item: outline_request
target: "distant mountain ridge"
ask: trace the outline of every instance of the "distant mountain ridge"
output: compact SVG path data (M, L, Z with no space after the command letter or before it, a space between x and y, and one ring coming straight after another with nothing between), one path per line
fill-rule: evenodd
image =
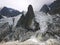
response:
M1 15L9 17L17 16L18 15L22 13L17 10L11 8L5 7L3 7L0 12L0 16Z
M60 0L57 0L55 1L49 5L46 5L46 4L42 6L43 7L39 10L45 13L48 13L52 15L56 14L60 14Z
M41 11L47 13L49 10L48 6L46 4L44 5L43 6L40 10Z

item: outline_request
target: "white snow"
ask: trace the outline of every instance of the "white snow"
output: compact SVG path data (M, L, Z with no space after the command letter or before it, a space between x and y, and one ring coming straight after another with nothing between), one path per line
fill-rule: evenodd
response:
M10 22L9 23L9 25L13 25L13 18L15 18L14 25L15 27L17 23L17 22L22 15L20 13L20 15L13 17L5 17L2 19L0 19L0 23Z
M41 33L43 33L47 31L48 25L47 27L48 23L47 25L48 21L50 23L52 23L52 17L48 14L46 14L42 12L35 12L36 17L35 17L37 22L39 22L40 28Z

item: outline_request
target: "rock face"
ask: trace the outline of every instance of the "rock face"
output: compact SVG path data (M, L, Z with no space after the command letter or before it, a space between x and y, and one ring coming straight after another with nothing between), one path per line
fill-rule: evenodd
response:
M14 41L18 40L22 42L30 38L34 33L35 32L29 31L27 33L27 30L20 27L19 28L15 28L15 30L14 30L1 41L7 41L5 42L10 41Z
M48 32L49 32L53 35L58 35L60 38L60 15L53 15L53 23L49 25L48 26L48 30L49 28Z
M41 12L48 13L49 9L47 5L43 5L41 9L40 10Z
M0 11L1 15L9 17L18 16L16 15L22 14L18 11L10 8L5 7Z
M28 10L25 17L25 22L24 20L25 24L25 28L29 28L30 24L31 26L32 21L34 18L35 17L32 5L29 5L28 8Z
M36 29L40 29L39 28L39 26L38 22L35 21L35 16L32 5L29 5L28 8L28 10L26 14L25 13L25 17L23 13L16 26L17 27L22 26L24 28L30 30L34 30L30 27L32 23L33 22L34 22L36 26ZM33 23L33 25L34 25L34 24ZM38 27L38 28L37 28L37 27Z
M60 0L57 0L55 1L50 5L49 4L50 11L49 9L48 13L51 14L53 23L48 24L48 29L47 33L49 36L48 37L58 38L58 36L60 40Z
M10 41L14 41L18 40L22 42L30 38L35 32L29 31L27 33L27 29L25 29L21 27L16 28L15 26L15 28L11 28L8 24L9 23L2 23L4 24L0 23L0 42L5 41L5 42Z
M35 19L35 15L33 9L31 5L29 5L27 13L24 15L23 13L16 26L17 27L13 27L13 26L15 24L11 25L9 27L9 25L5 23L6 24L0 24L0 28L1 26L0 30L1 34L0 35L0 41L16 41L14 40L24 41L28 39L33 35L34 35L37 30L40 29L39 24ZM13 18L13 23L14 23L14 19ZM3 36L2 37L2 35L3 35Z
M55 39L60 40L60 15L56 14L58 15L52 15L52 20L53 22L48 24L47 26L48 26L47 30L48 29L44 35L42 33L42 37L40 33L40 37L38 33L37 37L41 39L41 41L45 41L50 38L51 38Z
M55 1L51 4L47 6L48 5L43 5L43 6L40 11L43 11L41 12L52 14L50 15L60 14L60 0L57 0Z
M1 20L3 18L1 14L0 17Z
M24 17L25 17L23 13L21 17L18 21L16 27L18 27L22 26L23 28L24 24Z
M53 15L54 14L60 14L60 0L58 0L54 1L50 6L49 5L50 9L49 13Z
M8 23L4 23L4 24L0 26L0 41L2 41L5 37L6 36L10 33L9 27Z

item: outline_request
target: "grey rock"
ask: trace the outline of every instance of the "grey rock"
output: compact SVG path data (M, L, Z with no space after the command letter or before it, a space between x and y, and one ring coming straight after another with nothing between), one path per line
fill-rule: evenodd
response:
M48 13L49 11L49 9L47 5L45 3L45 6L44 4L40 10L41 12Z
M20 25L25 28L26 28L30 27L28 26L31 25L32 21L33 18L34 20L34 15L35 17L33 9L31 5L29 5L28 8L28 10L25 16L24 15L23 13L22 15L18 22L16 26L20 26Z
M3 17L0 13L0 19L4 18Z
M34 33L35 32L29 31L27 33L26 29L21 28L19 27L20 28L15 28L15 30L14 30L3 39L3 41L13 41L18 40L22 42L30 38Z
M33 32L33 29L30 27L32 23L33 22L35 23L32 25L35 25L35 29L34 30L37 30L41 28L39 28L39 24L36 20L35 22L35 16L32 5L29 5L28 8L28 10L26 14L24 15L23 13L16 26L17 27L22 27L28 30L32 30Z
M4 23L0 28L0 40L1 42L4 38L6 36L10 33L9 26L9 24L8 23Z
M58 0L54 1L50 6L49 4L50 9L49 13L52 15L56 14L60 14L60 0Z
M18 21L16 27L18 27L22 26L23 28L24 24L24 15L23 13L21 17Z
M52 34L50 35L54 36L56 35L60 37L60 14L59 16L57 15L53 15L53 23L48 25L48 29L47 33Z

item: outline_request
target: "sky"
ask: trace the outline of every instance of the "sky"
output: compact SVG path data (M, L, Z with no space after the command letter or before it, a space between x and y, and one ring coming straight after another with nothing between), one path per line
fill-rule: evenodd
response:
M0 7L4 7L4 6L15 9L21 11L27 11L28 5L30 5L30 3L33 7L34 11L39 11L44 4L50 4L55 0L0 0Z

